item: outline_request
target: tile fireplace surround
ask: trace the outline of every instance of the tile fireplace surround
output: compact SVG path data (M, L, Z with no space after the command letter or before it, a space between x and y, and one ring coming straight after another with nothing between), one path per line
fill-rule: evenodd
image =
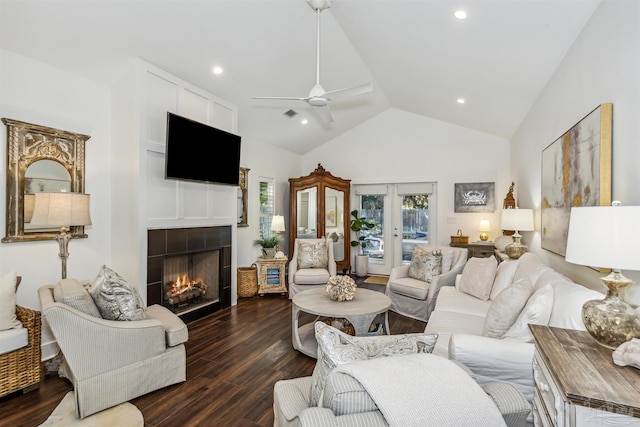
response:
M147 285L147 305L162 304L162 295L164 291L163 276L163 262L165 258L178 255L200 253L210 251L218 251L220 268L218 273L219 281L218 300L184 313L178 313L181 318L187 322L230 306L231 302L231 226L163 229L148 230Z

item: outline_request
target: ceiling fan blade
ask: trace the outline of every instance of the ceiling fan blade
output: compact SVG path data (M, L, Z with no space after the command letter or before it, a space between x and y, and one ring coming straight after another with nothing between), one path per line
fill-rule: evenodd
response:
M322 107L314 107L315 109L321 117L326 123L333 123L333 117L329 108L327 104L326 106Z
M367 83L362 85L325 92L324 96L330 100L336 100L362 95L373 91L373 87L371 83Z
M302 101L306 101L310 98L296 97L252 97L252 99L257 99L276 100L293 100Z

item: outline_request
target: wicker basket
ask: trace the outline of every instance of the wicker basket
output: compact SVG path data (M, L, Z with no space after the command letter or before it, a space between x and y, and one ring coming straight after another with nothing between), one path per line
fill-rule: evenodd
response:
M458 235L452 236L451 237L451 243L454 244L468 244L469 238L470 237L462 235L462 233L461 229L458 229L457 234Z
M250 267L237 267L237 291L238 297L251 297L257 294L258 290L257 270L257 266L254 262Z

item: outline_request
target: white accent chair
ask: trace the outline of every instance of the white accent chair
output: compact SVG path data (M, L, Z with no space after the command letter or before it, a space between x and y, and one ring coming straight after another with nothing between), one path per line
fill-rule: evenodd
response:
M146 319L137 321L115 321L93 316L54 299L54 286L48 285L38 289L43 314L53 333L61 350L64 360L59 373L70 380L75 390L76 417L82 418L158 389L186 380L186 356L184 343L188 338L188 329L180 318L164 307L157 305L148 306L145 311ZM63 279L70 282L75 279Z
M289 288L289 299L292 299L295 294L305 290L326 286L329 278L336 275L336 263L334 258L333 239L323 237L316 239L295 239L292 258L289 264L288 274ZM298 260L299 248L300 244L316 244L323 241L326 243L328 264L325 268L299 268Z
M409 270L410 264L392 268L386 289L386 294L392 301L391 310L403 315L420 321L427 322L431 313L434 309L440 288L444 286L453 286L457 275L461 273L466 263L469 251L465 248L460 248L425 244L420 246L427 251L440 250L443 256L442 267L442 273L434 278L429 282L409 277Z

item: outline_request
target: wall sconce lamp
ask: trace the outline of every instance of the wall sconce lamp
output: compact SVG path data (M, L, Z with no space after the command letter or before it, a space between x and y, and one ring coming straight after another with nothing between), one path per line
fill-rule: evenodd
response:
M48 193L44 192L34 193L34 203L33 212L30 223L34 225L45 227L60 227L59 233L57 239L59 246L59 254L62 264L62 279L67 278L67 271L66 262L69 255L68 250L68 243L72 236L68 231L68 227L72 226L91 225L89 202L89 194L66 192Z

